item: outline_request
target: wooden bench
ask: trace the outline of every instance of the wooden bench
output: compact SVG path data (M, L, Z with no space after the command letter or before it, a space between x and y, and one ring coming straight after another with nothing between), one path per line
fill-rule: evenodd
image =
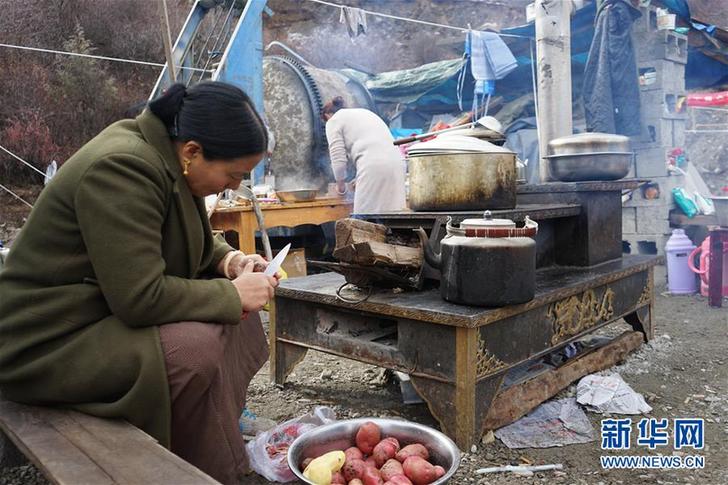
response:
M180 485L219 484L214 479L161 446L152 437L125 421L99 418L72 411L29 406L7 401L0 398L0 454L6 455L5 465L13 465L11 457L18 450L42 472L51 483L67 485L100 485L123 484L129 485L158 484ZM0 466L3 461L0 455Z

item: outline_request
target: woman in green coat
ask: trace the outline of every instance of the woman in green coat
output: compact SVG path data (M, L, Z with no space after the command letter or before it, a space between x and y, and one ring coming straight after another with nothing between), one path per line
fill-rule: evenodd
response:
M246 256L213 237L202 198L237 186L266 153L267 130L247 95L234 86L210 81L187 89L175 84L135 119L120 121L108 127L71 157L43 191L10 252L0 276L0 390L6 399L26 403L70 408L98 416L123 418L154 436L163 445L224 483L234 483L247 465L237 422L244 404L247 385L267 358L267 344L257 312L273 295L278 279L253 271L267 264L258 256Z

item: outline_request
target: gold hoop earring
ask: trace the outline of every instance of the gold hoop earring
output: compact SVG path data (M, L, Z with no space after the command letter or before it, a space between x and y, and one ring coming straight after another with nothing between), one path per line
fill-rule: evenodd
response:
M183 175L187 176L189 173L189 166L191 163L192 162L188 159L184 159L183 162L184 166Z

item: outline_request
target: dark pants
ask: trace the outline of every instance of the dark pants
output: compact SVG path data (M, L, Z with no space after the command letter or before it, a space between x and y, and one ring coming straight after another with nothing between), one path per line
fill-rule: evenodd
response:
M172 406L171 451L224 484L238 483L248 466L243 440L238 427L238 420L245 405L246 394L249 383L268 358L268 346L258 313L251 313L249 317L235 325L225 325L197 322L180 322L160 326L160 336L168 377Z

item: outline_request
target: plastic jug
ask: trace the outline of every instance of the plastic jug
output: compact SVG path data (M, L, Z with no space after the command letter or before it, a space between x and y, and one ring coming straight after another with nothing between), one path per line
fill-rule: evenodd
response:
M701 279L700 292L702 296L708 296L709 281L708 277L709 271L710 249L710 235L701 243L701 245L693 250L689 257L689 268L695 273L699 275ZM722 296L728 296L728 243L724 242L723 249L723 286L721 292ZM699 270L694 266L695 257L700 255Z
M686 235L684 229L674 229L671 236L666 243L665 249L667 264L668 290L672 294L692 294L697 292L697 285L695 276L689 266L690 255L696 249L690 240Z

